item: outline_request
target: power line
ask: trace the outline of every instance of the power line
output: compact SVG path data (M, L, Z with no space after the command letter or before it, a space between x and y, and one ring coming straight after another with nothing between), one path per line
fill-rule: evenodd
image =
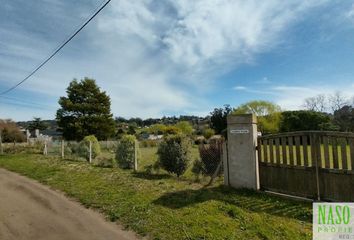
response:
M51 109L55 106L52 106L31 101L25 101L18 98L16 98L5 96L0 96L0 104L3 103L3 104L21 106L31 108L47 109ZM4 100L6 101L3 101Z
M108 5L111 0L107 0L99 9L95 11L95 13L78 28L67 40L63 43L48 57L38 66L28 75L25 78L15 85L4 91L0 93L0 96L6 94L19 86L26 81L40 69L51 59L67 44L95 17Z

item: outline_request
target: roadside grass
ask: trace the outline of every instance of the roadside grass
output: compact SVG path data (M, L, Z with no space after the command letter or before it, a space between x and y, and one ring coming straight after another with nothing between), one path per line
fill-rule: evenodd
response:
M68 159L63 161L56 157L28 154L7 155L0 156L0 167L13 171L37 180L54 188L62 191L81 202L84 206L97 209L106 215L109 220L118 221L127 228L151 239L261 239L312 239L311 230L312 210L311 203L288 200L263 193L246 190L234 190L217 184L207 188L186 178L180 179L164 173L156 174L151 174L140 172L135 173L131 171L114 168L101 168L90 165L85 162ZM152 153L142 155L153 157L154 149L144 149Z

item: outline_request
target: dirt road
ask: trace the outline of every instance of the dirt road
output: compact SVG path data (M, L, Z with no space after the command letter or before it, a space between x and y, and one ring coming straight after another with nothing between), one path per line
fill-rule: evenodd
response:
M125 231L119 228L117 224L106 222L101 215L91 210L85 208L79 204L68 199L62 194L52 190L34 181L5 170L0 168L0 240L79 240L83 239L88 240L108 240L112 239L117 240L133 240L137 239L134 233Z

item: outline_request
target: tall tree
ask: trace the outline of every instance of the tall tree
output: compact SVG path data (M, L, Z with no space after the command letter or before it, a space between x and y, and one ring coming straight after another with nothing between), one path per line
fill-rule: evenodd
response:
M239 114L252 113L258 116L258 130L263 133L274 133L279 131L280 122L281 118L281 110L280 106L268 101L258 100L254 100L256 101L251 101L241 105L233 111L233 114Z
M333 122L337 125L339 126L341 131L354 131L354 110L352 106L351 106L346 105L341 108L335 111L334 110L333 118Z
M98 87L94 79L85 78L79 82L75 79L72 81L67 89L67 97L60 97L59 102L61 107L57 112L56 118L59 126L63 133L64 138L68 140L82 140L85 136L94 135L100 140L106 139L114 135L115 131L115 123L112 116L110 107L111 103L108 95Z
M224 131L227 127L227 116L231 113L232 109L230 106L231 105L224 105L224 108L215 108L213 112L210 113L211 115L210 119L211 123L211 128L215 130L215 133L219 134Z
M305 99L304 104L305 109L311 111L324 112L326 111L328 107L327 106L327 99L325 95L321 94L318 95L314 97L310 97Z
M342 108L343 106L348 105L349 101L342 93L337 91L333 95L329 96L329 99L330 107L332 110L332 112L334 112Z
M40 130L44 130L48 128L48 125L44 123L41 119L42 118L34 117L32 121L30 122L28 126L28 130L33 131L37 129Z
M319 112L303 110L298 111L288 111L282 112L282 117L280 127L280 131L285 132L299 131L310 130L332 130L330 131L338 130L337 126L332 124L329 114Z

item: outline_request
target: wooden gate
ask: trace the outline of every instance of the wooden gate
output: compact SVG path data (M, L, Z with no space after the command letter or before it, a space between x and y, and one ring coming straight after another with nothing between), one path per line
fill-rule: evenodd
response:
M354 201L354 133L327 132L319 131L303 131L263 136L258 138L258 151L260 182L261 188L267 190L288 194L316 199L339 201Z

